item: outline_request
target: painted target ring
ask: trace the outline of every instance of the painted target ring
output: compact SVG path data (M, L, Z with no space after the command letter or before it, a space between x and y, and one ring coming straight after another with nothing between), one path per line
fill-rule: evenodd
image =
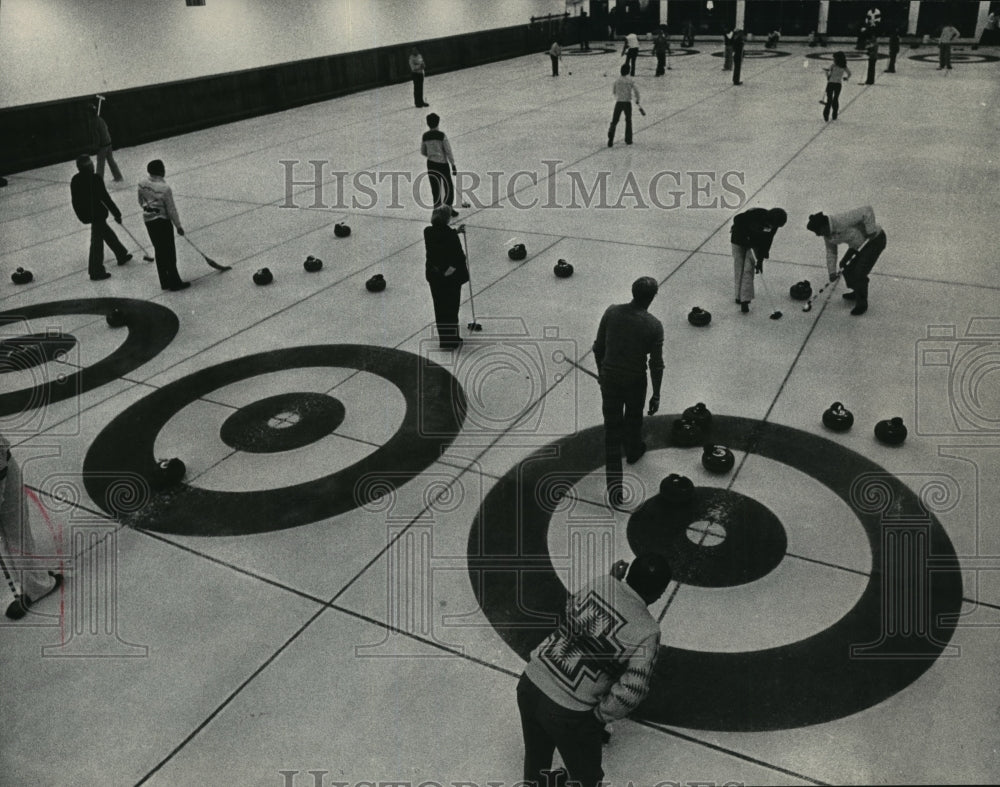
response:
M743 56L743 60L752 59L764 59L788 57L792 53L780 50L762 49L749 49L744 51ZM725 56L725 51L720 52L713 52L711 56L721 58Z
M634 715L654 722L696 729L735 731L789 729L838 719L874 706L903 690L928 670L950 641L962 602L962 579L953 545L938 521L907 486L871 461L827 439L781 425L716 414L711 428L711 440L794 468L819 482L852 508L865 533L872 556L872 570L856 604L827 629L790 644L760 650L736 652L694 651L661 644L650 694ZM538 621L556 619L565 609L568 594L552 563L548 546L549 522L557 504L538 491L554 473L574 483L604 466L604 427L597 426L552 443L511 469L489 492L471 528L468 542L469 576L477 600L496 632L524 659L552 630ZM935 568L922 587L927 627L919 636L893 629L884 620L888 602L883 580L888 575L922 576L927 564L910 565L910 553L887 552L888 506L894 517L921 523L921 537ZM670 448L670 425L678 415L663 415L647 419L646 441L650 450ZM852 486L867 473L880 481L874 504L861 505Z
M868 61L868 55L866 52L854 50L844 50L845 57L847 61ZM833 52L818 52L816 53L807 53L804 58L833 62ZM877 59L888 59L888 55L883 53L879 53Z
M291 450L308 445L334 432L345 418L345 407L338 399L325 395L306 392L295 392L265 398L240 408L221 425L219 436L225 444L237 450L253 453L274 453Z
M123 411L94 440L84 460L84 482L89 496L111 515L122 517L127 524L156 532L204 536L242 535L287 529L341 514L369 503L414 478L435 462L462 429L466 410L464 392L445 368L409 352L367 345L316 345L290 348L251 355L206 368L164 386ZM289 486L251 491L221 491L202 489L189 484L156 496L141 511L112 509L108 489L124 471L149 479L156 476L155 440L162 427L184 407L222 387L261 375L307 367L330 367L359 370L381 377L396 387L405 399L406 410L399 428L387 442L354 464L310 481ZM258 421L264 414L306 403L302 393L264 399L257 408L251 407L249 422ZM305 431L315 437L337 420L338 408L330 396L322 408L325 424L317 433L310 425ZM378 487L359 483L375 473L384 482Z
M39 353L10 354L11 345L7 343L6 371L38 369L36 385L0 395L0 418L4 419L76 396L106 384L131 372L156 356L171 342L178 332L179 322L177 316L164 306L146 301L120 298L99 298L61 301L31 305L0 313L0 327L24 323L28 321L78 314L90 314L104 316L117 307L127 316L128 333L123 343L108 356L84 368L75 367L71 364L76 338L52 329L45 334L34 334L39 338L35 345L51 345L48 349L39 350L43 360L28 367L23 363ZM53 361L70 361L65 371L48 380L43 364L50 354ZM18 337L7 341L16 342L27 337Z
M787 537L779 519L761 503L731 490L708 487L695 489L693 500L688 505L668 504L659 494L649 498L630 517L627 530L628 541L633 553L658 552L667 556L674 580L686 584L701 587L729 587L752 582L770 573L784 558L787 546Z
M64 333L37 333L0 340L0 375L29 370L51 362L67 362L69 353L77 346L77 339L73 335Z
M586 50L574 49L565 49L561 52L563 56L583 56L598 55L617 52L618 50L614 48L604 47L592 47Z
M951 63L957 65L974 65L992 63L1000 61L1000 56L979 53L975 53L953 50L951 54ZM940 57L939 53L934 52L915 55L911 55L908 59L920 62L939 63Z

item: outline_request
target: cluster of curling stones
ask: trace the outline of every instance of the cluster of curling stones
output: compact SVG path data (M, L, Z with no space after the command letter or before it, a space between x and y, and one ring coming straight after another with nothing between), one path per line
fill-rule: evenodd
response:
M11 280L13 283L18 285L30 283L33 279L33 274L29 271L19 266L11 275Z
M258 286L267 286L274 282L274 276L271 270L267 267L263 267L255 272L252 277L254 283ZM319 272L323 266L322 260L312 255L308 255L303 263L303 267L306 272L312 273Z
M893 446L903 444L909 432L899 416L877 422L874 428L874 434L877 440L884 444ZM829 430L840 433L850 430L854 422L854 415L840 402L835 402L822 414L822 423Z
M252 279L255 285L260 286L267 286L274 282L274 275L269 268L264 267L254 272ZM322 260L312 255L308 255L303 263L303 267L306 272L313 273L321 271L323 266ZM334 235L339 238L348 237L351 233L350 227L346 223L340 222L334 225Z
M702 466L711 473L725 473L730 471L735 463L735 458L731 450L726 446L706 443L713 416L704 403L700 402L684 410L681 416L673 422L671 430L671 442L675 445L683 447L703 446Z

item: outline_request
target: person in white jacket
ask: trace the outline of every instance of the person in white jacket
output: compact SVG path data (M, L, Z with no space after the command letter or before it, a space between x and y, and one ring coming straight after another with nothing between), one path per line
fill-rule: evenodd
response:
M852 291L844 293L843 298L856 303L850 314L857 316L864 314L868 309L869 275L876 261L886 246L886 233L876 221L871 205L829 216L819 213L810 215L806 228L824 238L829 280L834 281L839 274L837 267L838 244L844 243L849 249L840 262L846 284Z
M172 291L182 290L190 286L189 282L182 281L177 270L176 250L174 236L174 227L181 236L185 234L174 201L171 188L165 181L165 165L160 159L150 161L147 167L148 178L138 184L138 201L143 211L143 217L147 231L154 248L155 261L162 289Z
M584 787L594 787L603 779L601 746L605 723L628 716L648 694L660 643L660 626L647 608L662 596L672 578L666 557L651 553L638 556L629 566L620 560L609 575L593 580L569 599L565 616L557 629L533 651L518 685L517 694L525 748L523 783L541 786L547 784L544 773L551 769L554 751L558 749L570 779Z

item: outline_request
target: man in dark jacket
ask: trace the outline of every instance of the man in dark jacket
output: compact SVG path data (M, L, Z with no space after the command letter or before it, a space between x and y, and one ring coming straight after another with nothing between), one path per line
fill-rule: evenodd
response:
M745 42L745 32L741 29L735 29L732 33L733 65L733 74L732 81L734 85L742 85L741 72Z
M783 209L777 208L770 209L754 208L734 216L731 232L731 242L734 265L735 291L736 301L741 307L742 313L748 313L750 301L754 299L754 273L762 273L763 260L767 258L777 229L785 225L787 221L787 214Z
M457 349L463 341L459 334L459 312L462 285L470 280L466 258L458 234L464 231L464 224L456 230L448 226L452 216L451 208L446 204L433 209L431 226L424 228L426 259L425 275L431 291L440 345L441 349Z
M121 212L108 193L102 177L95 172L93 162L88 155L80 155L76 161L78 172L71 180L71 196L74 210L80 222L91 225L91 230L88 272L91 280L97 281L110 278L111 274L105 270L103 249L105 242L115 255L119 266L123 265L133 258L106 222L109 212L114 216L116 222L121 224L122 220Z
M621 450L624 443L627 463L633 464L641 458L647 449L642 437L643 408L647 386L647 359L652 388L648 411L651 416L658 410L664 364L662 354L664 335L662 323L647 311L658 290L656 279L643 276L632 284L632 302L608 307L601 319L593 348L598 369L605 431L606 465L606 484L609 502L616 508L624 503Z

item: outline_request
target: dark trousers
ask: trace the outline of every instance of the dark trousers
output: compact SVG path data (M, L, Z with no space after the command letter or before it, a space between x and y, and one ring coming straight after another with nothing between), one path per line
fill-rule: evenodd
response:
M898 51L890 50L889 55L889 62L886 71L888 73L895 73L895 68Z
M613 117L609 128L608 135L609 141L613 141L615 136L616 128L620 118L624 113L625 121L625 140L627 144L632 144L632 109L631 102L619 101L614 106Z
M182 283L177 270L174 231L172 223L166 219L157 219L146 223L146 228L154 249L155 262L161 287L165 289L175 288Z
M952 69L951 58L951 51L952 45L950 44L939 44L939 69L943 68Z
M559 57L550 54L551 63L552 67L552 76L559 76Z
M623 381L609 380L602 377L601 383L602 405L605 433L606 467L606 483L609 491L621 486L623 477L622 460L622 446L624 445L627 456L633 456L638 452L642 442L642 428L647 381L645 374L640 378Z
M569 775L569 779L583 787L597 787L604 775L601 763L603 726L592 711L575 711L562 707L553 701L523 674L516 689L525 749L523 781L529 784L545 787L549 784L544 773L552 767L554 751L558 749Z
M424 73L412 73L414 103L416 107L421 107L425 104L423 95Z
M631 76L635 76L636 63L639 52L639 48L629 48L627 51L626 62L629 66Z
M837 119L839 108L839 98L842 88L842 84L838 82L827 82L826 93L827 100L824 106L823 115L825 120L830 120L831 110L833 119Z
M875 74L877 59L877 55L869 55L868 60L868 64L866 80L865 84L872 85L875 83Z
M104 257L104 244L106 243L115 255L116 259L120 262L128 256L128 252L111 228L107 224L106 219L95 219L91 224L91 231L88 264L88 272L91 277L105 273L103 261Z
M446 162L442 163L428 161L427 166L430 179L433 201L435 207L446 204L452 207L454 202L454 187L451 174L450 164Z
M657 76L661 76L665 74L666 56L666 52L657 52L656 55L657 62L657 66L655 74Z
M741 80L741 70L743 55L742 50L734 50L733 59L733 84L740 84Z
M429 283L440 345L444 347L455 346L460 335L459 326L459 312L461 297L462 284L445 281Z
M861 250L845 265L843 274L846 285L856 293L856 303L868 302L869 275L876 261L886 247L886 235L884 231L868 241Z

